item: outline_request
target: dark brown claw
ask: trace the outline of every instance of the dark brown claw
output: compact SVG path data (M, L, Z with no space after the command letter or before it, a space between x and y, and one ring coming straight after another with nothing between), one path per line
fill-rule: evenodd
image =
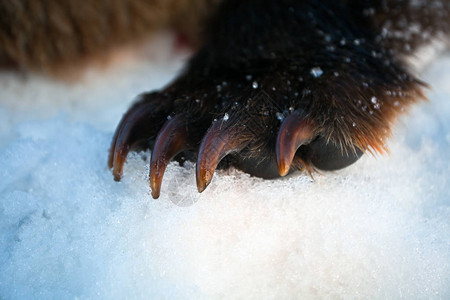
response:
M114 135L109 155L108 166L113 169L114 180L119 181L122 175L123 166L129 151L143 140L150 138L156 134L165 119L165 115L159 110L157 105L153 102L138 102L125 114L118 126Z
M151 156L150 169L150 184L152 191L152 196L155 200L159 197L160 193L161 184L164 174L166 168L171 159L179 153L190 148L189 144L188 117L184 115L178 115L166 122L158 134L154 146Z
M283 122L279 130L276 143L276 156L279 174L283 176L287 175L296 152L300 146L309 143L315 136L314 124L302 113L298 111L293 111Z
M196 167L196 178L198 191L201 192L208 186L212 179L215 170L218 164L227 154L240 151L248 144L248 140L243 137L239 130L242 129L238 126L231 127L226 127L224 123L229 121L218 120L208 130L202 141L199 149Z

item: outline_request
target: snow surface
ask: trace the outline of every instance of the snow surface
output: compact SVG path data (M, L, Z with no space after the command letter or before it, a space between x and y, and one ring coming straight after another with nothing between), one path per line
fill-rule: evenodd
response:
M157 44L136 59L128 59L105 71L91 70L81 82L69 84L36 75L24 76L6 72L0 74L0 299L40 298L45 299L88 298L112 299L135 298L199 299L206 298L295 298L450 299L450 55L443 56L431 64L421 76L434 86L428 93L430 101L417 105L397 126L395 136L389 143L392 154L375 158L367 155L346 170L317 176L314 182L302 173L271 181L254 178L237 170L219 171L204 193L197 194L193 164L183 167L171 163L165 175L160 199L152 200L147 177L149 153L131 155L125 168L123 182L115 183L106 165L107 153L115 126L135 96L140 92L160 87L169 81L182 66L187 54L174 51L171 38L160 38Z

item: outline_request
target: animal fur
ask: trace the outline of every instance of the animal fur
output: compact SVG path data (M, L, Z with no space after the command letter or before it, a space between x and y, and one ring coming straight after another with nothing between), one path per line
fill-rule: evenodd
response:
M0 2L0 65L14 66L19 69L46 72L76 65L88 58L97 58L120 46L146 39L154 32L166 28L172 28L185 36L193 44L199 44L201 39L201 32L205 21L217 5L218 0L98 0L81 2L76 0L59 1L55 0L6 0Z

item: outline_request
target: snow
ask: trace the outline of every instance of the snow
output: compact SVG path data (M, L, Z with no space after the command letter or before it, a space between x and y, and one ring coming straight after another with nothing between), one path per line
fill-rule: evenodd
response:
M295 174L279 180L262 180L233 169L217 172L210 186L201 194L197 194L193 164L181 167L173 163L166 170L160 200L151 199L148 178L148 153L131 155L125 167L123 181L116 183L106 165L107 153L115 126L135 96L140 92L160 87L170 80L182 66L187 54L173 50L173 39L164 36L136 59L125 59L107 70L90 70L83 80L73 83L61 82L37 75L24 76L3 71L0 78L0 299L55 299L78 298L102 299L145 298L193 299L214 298L292 298L450 299L450 54L433 61L421 76L434 87L428 94L430 101L418 105L401 119L390 142L391 155L374 157L367 155L346 170L316 176L315 181L303 174Z

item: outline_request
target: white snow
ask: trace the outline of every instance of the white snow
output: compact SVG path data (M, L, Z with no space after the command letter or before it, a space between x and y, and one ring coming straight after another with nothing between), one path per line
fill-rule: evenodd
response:
M182 66L186 54L174 52L171 39L162 37L154 47L136 60L129 60L106 71L91 70L83 81L70 84L35 75L25 77L2 71L0 79L0 299L64 299L69 298L112 299L135 298L148 299L259 298L450 299L450 54L435 60L421 76L434 87L428 94L430 101L419 104L400 121L390 142L391 155L377 157L365 156L353 166L341 171L317 176L314 182L305 174L297 174L278 180L261 180L235 170L218 171L210 185L202 195L196 191L194 166L169 165L163 183L160 200L151 199L148 178L148 153L131 155L126 165L122 182L116 184L106 165L107 153L115 126L137 93L160 87L169 81Z

